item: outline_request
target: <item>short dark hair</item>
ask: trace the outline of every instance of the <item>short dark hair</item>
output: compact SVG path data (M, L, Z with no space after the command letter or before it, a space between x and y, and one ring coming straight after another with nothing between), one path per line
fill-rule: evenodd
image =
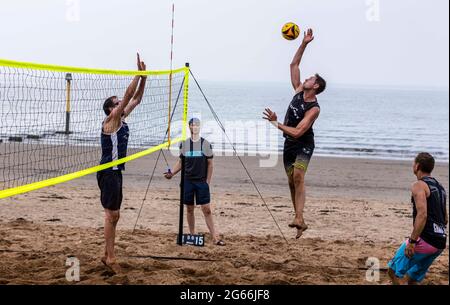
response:
M415 163L419 165L418 169L423 172L429 174L431 174L433 172L435 165L435 160L433 156L430 154L425 152L418 154L418 155L415 160Z
M109 116L111 113L110 108L113 108L115 106L114 99L118 98L116 97L118 96L113 96L109 98L104 102L103 109L106 115Z
M327 86L327 83L324 78L323 78L318 74L315 75L316 79L316 84L320 85L318 86L320 87L316 89L316 94L318 95L325 91Z
M200 120L197 118L193 118L189 121L189 125L194 125L192 124L200 125Z

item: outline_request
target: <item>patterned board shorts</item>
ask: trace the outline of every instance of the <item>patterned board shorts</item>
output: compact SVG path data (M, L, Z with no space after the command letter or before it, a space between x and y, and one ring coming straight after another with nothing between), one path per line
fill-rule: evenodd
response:
M285 142L283 158L284 162L284 166L289 177L293 174L295 168L303 170L305 172L307 172L309 164L312 158L315 149L314 145L309 145L301 143L296 143L289 141Z

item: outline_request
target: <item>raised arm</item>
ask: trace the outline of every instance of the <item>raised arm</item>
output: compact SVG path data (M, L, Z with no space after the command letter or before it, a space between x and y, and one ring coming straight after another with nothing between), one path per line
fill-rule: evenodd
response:
M300 93L303 89L303 88L301 80L300 65L305 51L310 42L314 41L314 36L313 31L312 29L308 29L308 31L304 33L304 38L301 45L296 53L292 62L290 66L291 76L291 81L295 91Z
M120 121L125 110L135 93L139 83L140 77L141 76L135 76L125 93L123 100L118 105L116 108L114 108L109 116L107 121Z
M141 102L143 98L145 90L147 78L147 76L140 76L140 81L138 89L135 92L131 100L127 106L125 108L123 112L124 113L124 117L128 117L131 113ZM142 61L140 59L139 53L138 55L137 61L138 65L138 70L141 71L146 71L146 64Z

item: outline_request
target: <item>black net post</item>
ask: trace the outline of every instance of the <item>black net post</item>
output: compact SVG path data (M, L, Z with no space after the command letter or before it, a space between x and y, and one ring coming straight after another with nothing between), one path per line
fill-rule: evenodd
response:
M180 246L184 245L183 244L183 230L184 222L183 224L184 216L184 200L185 200L184 196L185 192L185 169L186 159L184 155L182 155L181 160L181 173L180 194L180 201L179 222L179 230L177 244Z

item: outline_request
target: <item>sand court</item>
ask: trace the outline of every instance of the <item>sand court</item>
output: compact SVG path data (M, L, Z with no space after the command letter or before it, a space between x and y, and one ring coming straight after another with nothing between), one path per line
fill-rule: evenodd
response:
M289 243L286 244L273 220L258 196L237 159L232 157L217 157L212 187L213 210L219 230L227 243L226 247L212 246L200 209L196 211L198 231L207 235L205 248L180 247L175 244L178 227L179 197L178 180L168 182L163 178L164 165L160 162L153 182L135 233L132 230L157 156L153 155L127 165L127 170L124 174L124 200L121 219L118 226L117 253L124 274L111 276L100 262L103 246L103 212L99 200L99 192L94 174L68 183L5 199L0 202L0 282L7 284L35 283L42 284L69 284L65 277L67 256L80 259L81 273L79 284L387 284L386 264L400 244L410 233L412 222L409 186L414 181L410 162L396 161L316 157L311 164L307 185L309 189L305 215L309 228L300 240L295 240L296 231L287 227L292 218L292 205L281 161L275 168L260 168L258 158L250 157L243 158ZM432 267L424 284L448 284L448 249ZM366 280L366 262L369 257L379 258L381 270L379 283ZM434 174L448 190L448 164L438 164ZM213 260L213 262L203 261L154 259L155 256Z

